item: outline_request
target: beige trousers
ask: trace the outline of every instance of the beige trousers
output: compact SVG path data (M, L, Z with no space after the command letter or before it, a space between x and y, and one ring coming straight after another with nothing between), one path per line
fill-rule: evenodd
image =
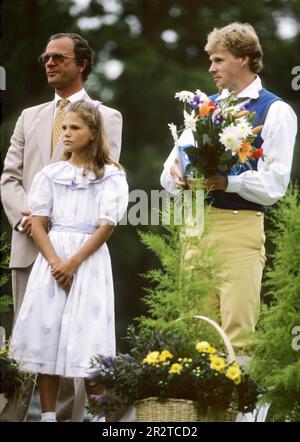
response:
M59 421L68 421L81 422L83 418L86 401L86 394L83 379L74 379L61 378L59 387L57 403L57 417ZM26 417L34 389L34 382L29 381L21 397L16 397L8 402L0 416L0 421L8 421L13 422L24 421ZM23 299L26 287L32 266L26 268L12 269L12 286L14 306L14 323L19 312Z
M259 316L261 283L265 259L265 250L264 217L263 213L248 210L234 211L215 208L211 208L207 220L211 228L206 238L210 243L215 243L224 267L222 273L225 281L218 291L217 295L220 307L221 326L229 337L233 345L237 348L243 348L248 344L249 334L254 332Z

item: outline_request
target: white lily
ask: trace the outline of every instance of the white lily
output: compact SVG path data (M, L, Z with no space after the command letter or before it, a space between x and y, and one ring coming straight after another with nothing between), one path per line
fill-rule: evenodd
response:
M189 91L184 90L179 92L178 91L175 95L175 99L176 98L180 99L178 100L184 102L188 102L192 101L193 97L194 97L194 93L193 93Z
M188 112L184 111L184 125L186 129L191 129L192 131L196 131L196 121L197 121L195 117L195 111L192 111L190 115Z

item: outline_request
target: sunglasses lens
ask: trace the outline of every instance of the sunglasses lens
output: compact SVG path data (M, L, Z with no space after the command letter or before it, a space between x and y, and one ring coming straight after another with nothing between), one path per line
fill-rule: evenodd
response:
M59 63L63 63L63 62L65 58L63 54L57 53L52 53L48 54L42 54L39 59L40 62L43 66L47 64L51 57L55 64Z
M55 63L60 63L64 62L65 57L64 56L63 54L55 53L50 55L52 56L52 58Z

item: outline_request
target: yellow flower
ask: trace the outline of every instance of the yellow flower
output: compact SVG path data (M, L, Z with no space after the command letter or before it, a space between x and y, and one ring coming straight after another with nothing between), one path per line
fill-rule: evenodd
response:
M143 363L147 363L149 365L155 365L159 363L159 353L158 351L154 351L149 353L148 354L143 360Z
M241 382L241 371L237 363L232 366L230 367L226 370L226 377L238 384Z
M173 355L167 350L163 350L165 351L162 351L159 357L159 360L163 362L167 359L172 359L173 357Z
M180 374L180 373L182 369L183 368L181 364L175 363L173 365L172 363L171 369L170 367L169 373L174 374Z
M210 356L211 363L210 365L211 369L216 371L218 372L222 372L226 366L226 363L224 359L220 357L216 356Z
M196 344L196 350L200 353L208 353L212 354L216 352L216 349L210 345L207 341L201 341Z
M6 348L2 348L1 350L0 348L0 356L5 356L7 353L7 349Z
M241 377L238 377L238 378L234 380L234 382L237 386L238 385L241 383Z

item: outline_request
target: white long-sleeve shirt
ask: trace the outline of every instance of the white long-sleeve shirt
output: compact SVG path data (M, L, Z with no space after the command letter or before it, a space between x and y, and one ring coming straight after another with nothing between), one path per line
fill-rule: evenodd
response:
M242 173L236 176L228 176L228 186L226 190L227 193L236 193L246 200L259 204L266 205L272 205L285 195L290 178L295 140L297 131L297 119L296 115L290 106L284 102L279 100L271 104L267 114L261 135L263 142L262 147L264 151L265 161L258 159L257 171L250 170ZM164 164L164 169L161 175L161 185L170 193L175 194L179 192L171 175L170 170L177 156L177 151L175 146ZM258 98L262 85L259 76L246 88L237 95L238 99L244 97L250 99ZM194 144L194 138L191 130L186 130L179 139L179 144ZM224 89L219 99L224 99L231 93L226 89Z

